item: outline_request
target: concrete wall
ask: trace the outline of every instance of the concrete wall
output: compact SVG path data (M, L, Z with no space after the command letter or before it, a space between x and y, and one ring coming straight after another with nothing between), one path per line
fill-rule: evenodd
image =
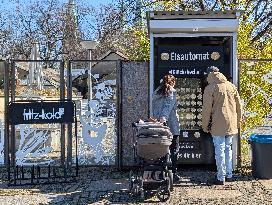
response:
M133 154L133 136L132 123L141 119L147 119L149 111L149 87L149 62L122 62L122 118L121 122L122 130L122 162L123 166L129 166L133 165L134 161Z

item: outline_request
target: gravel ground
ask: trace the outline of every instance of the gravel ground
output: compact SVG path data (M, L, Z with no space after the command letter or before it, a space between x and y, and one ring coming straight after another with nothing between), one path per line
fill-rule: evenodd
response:
M210 184L214 176L214 172L203 170L192 170L188 169L180 170L179 173L182 177L180 181L175 185L169 200L164 203L160 203L156 196L147 198L144 202L140 202L137 198L128 193L128 180L129 172L121 172L112 168L80 168L80 177L75 182L45 185L30 185L18 187L12 186L8 187L5 181L5 170L1 171L2 179L0 183L0 205L14 205L21 204L25 205L42 204L182 204L186 205L191 204L217 204L240 205L244 204L249 205L272 205L272 180L257 180L251 177L249 172L245 170L241 170L235 176L235 181L226 183L222 186L219 185L215 186Z

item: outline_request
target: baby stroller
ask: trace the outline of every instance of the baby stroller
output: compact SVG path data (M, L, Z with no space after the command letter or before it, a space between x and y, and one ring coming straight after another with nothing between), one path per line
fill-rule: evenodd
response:
M132 194L140 196L142 200L149 194L156 192L158 199L163 202L167 201L170 197L170 192L173 188L173 175L171 170L169 170L169 165L171 165L170 154L170 150L169 148L172 142L173 137L170 131L169 127L165 126L160 123L148 122L141 121L135 122L132 125L134 132L134 159L139 168L134 172L131 169L129 179L130 185L129 189Z

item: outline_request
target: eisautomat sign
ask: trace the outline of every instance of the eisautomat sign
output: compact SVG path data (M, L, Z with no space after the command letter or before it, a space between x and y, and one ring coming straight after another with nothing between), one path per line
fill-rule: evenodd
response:
M220 54L217 52L213 52L211 55L209 52L203 53L192 53L191 51L187 53L181 53L171 52L170 54L168 53L161 53L161 60L168 61L166 60L175 61L207 61L210 59L216 60L220 58Z
M196 76L203 75L206 70L206 68L212 65L220 68L224 68L224 53L223 46L158 46L158 61L157 63L159 74L163 76L168 73L175 75L177 77L185 77L192 76L190 77Z
M15 124L31 124L38 123L36 124L51 123L65 123L74 122L74 103L69 101L65 102L25 102L11 103L9 106L9 119L10 123Z

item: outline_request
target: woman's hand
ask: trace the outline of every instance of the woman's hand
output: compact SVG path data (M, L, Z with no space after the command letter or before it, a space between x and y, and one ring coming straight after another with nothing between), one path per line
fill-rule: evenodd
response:
M160 119L160 123L166 123L166 118L165 117L161 117Z
M157 119L156 119L152 117L151 117L147 120L150 122L157 122Z

